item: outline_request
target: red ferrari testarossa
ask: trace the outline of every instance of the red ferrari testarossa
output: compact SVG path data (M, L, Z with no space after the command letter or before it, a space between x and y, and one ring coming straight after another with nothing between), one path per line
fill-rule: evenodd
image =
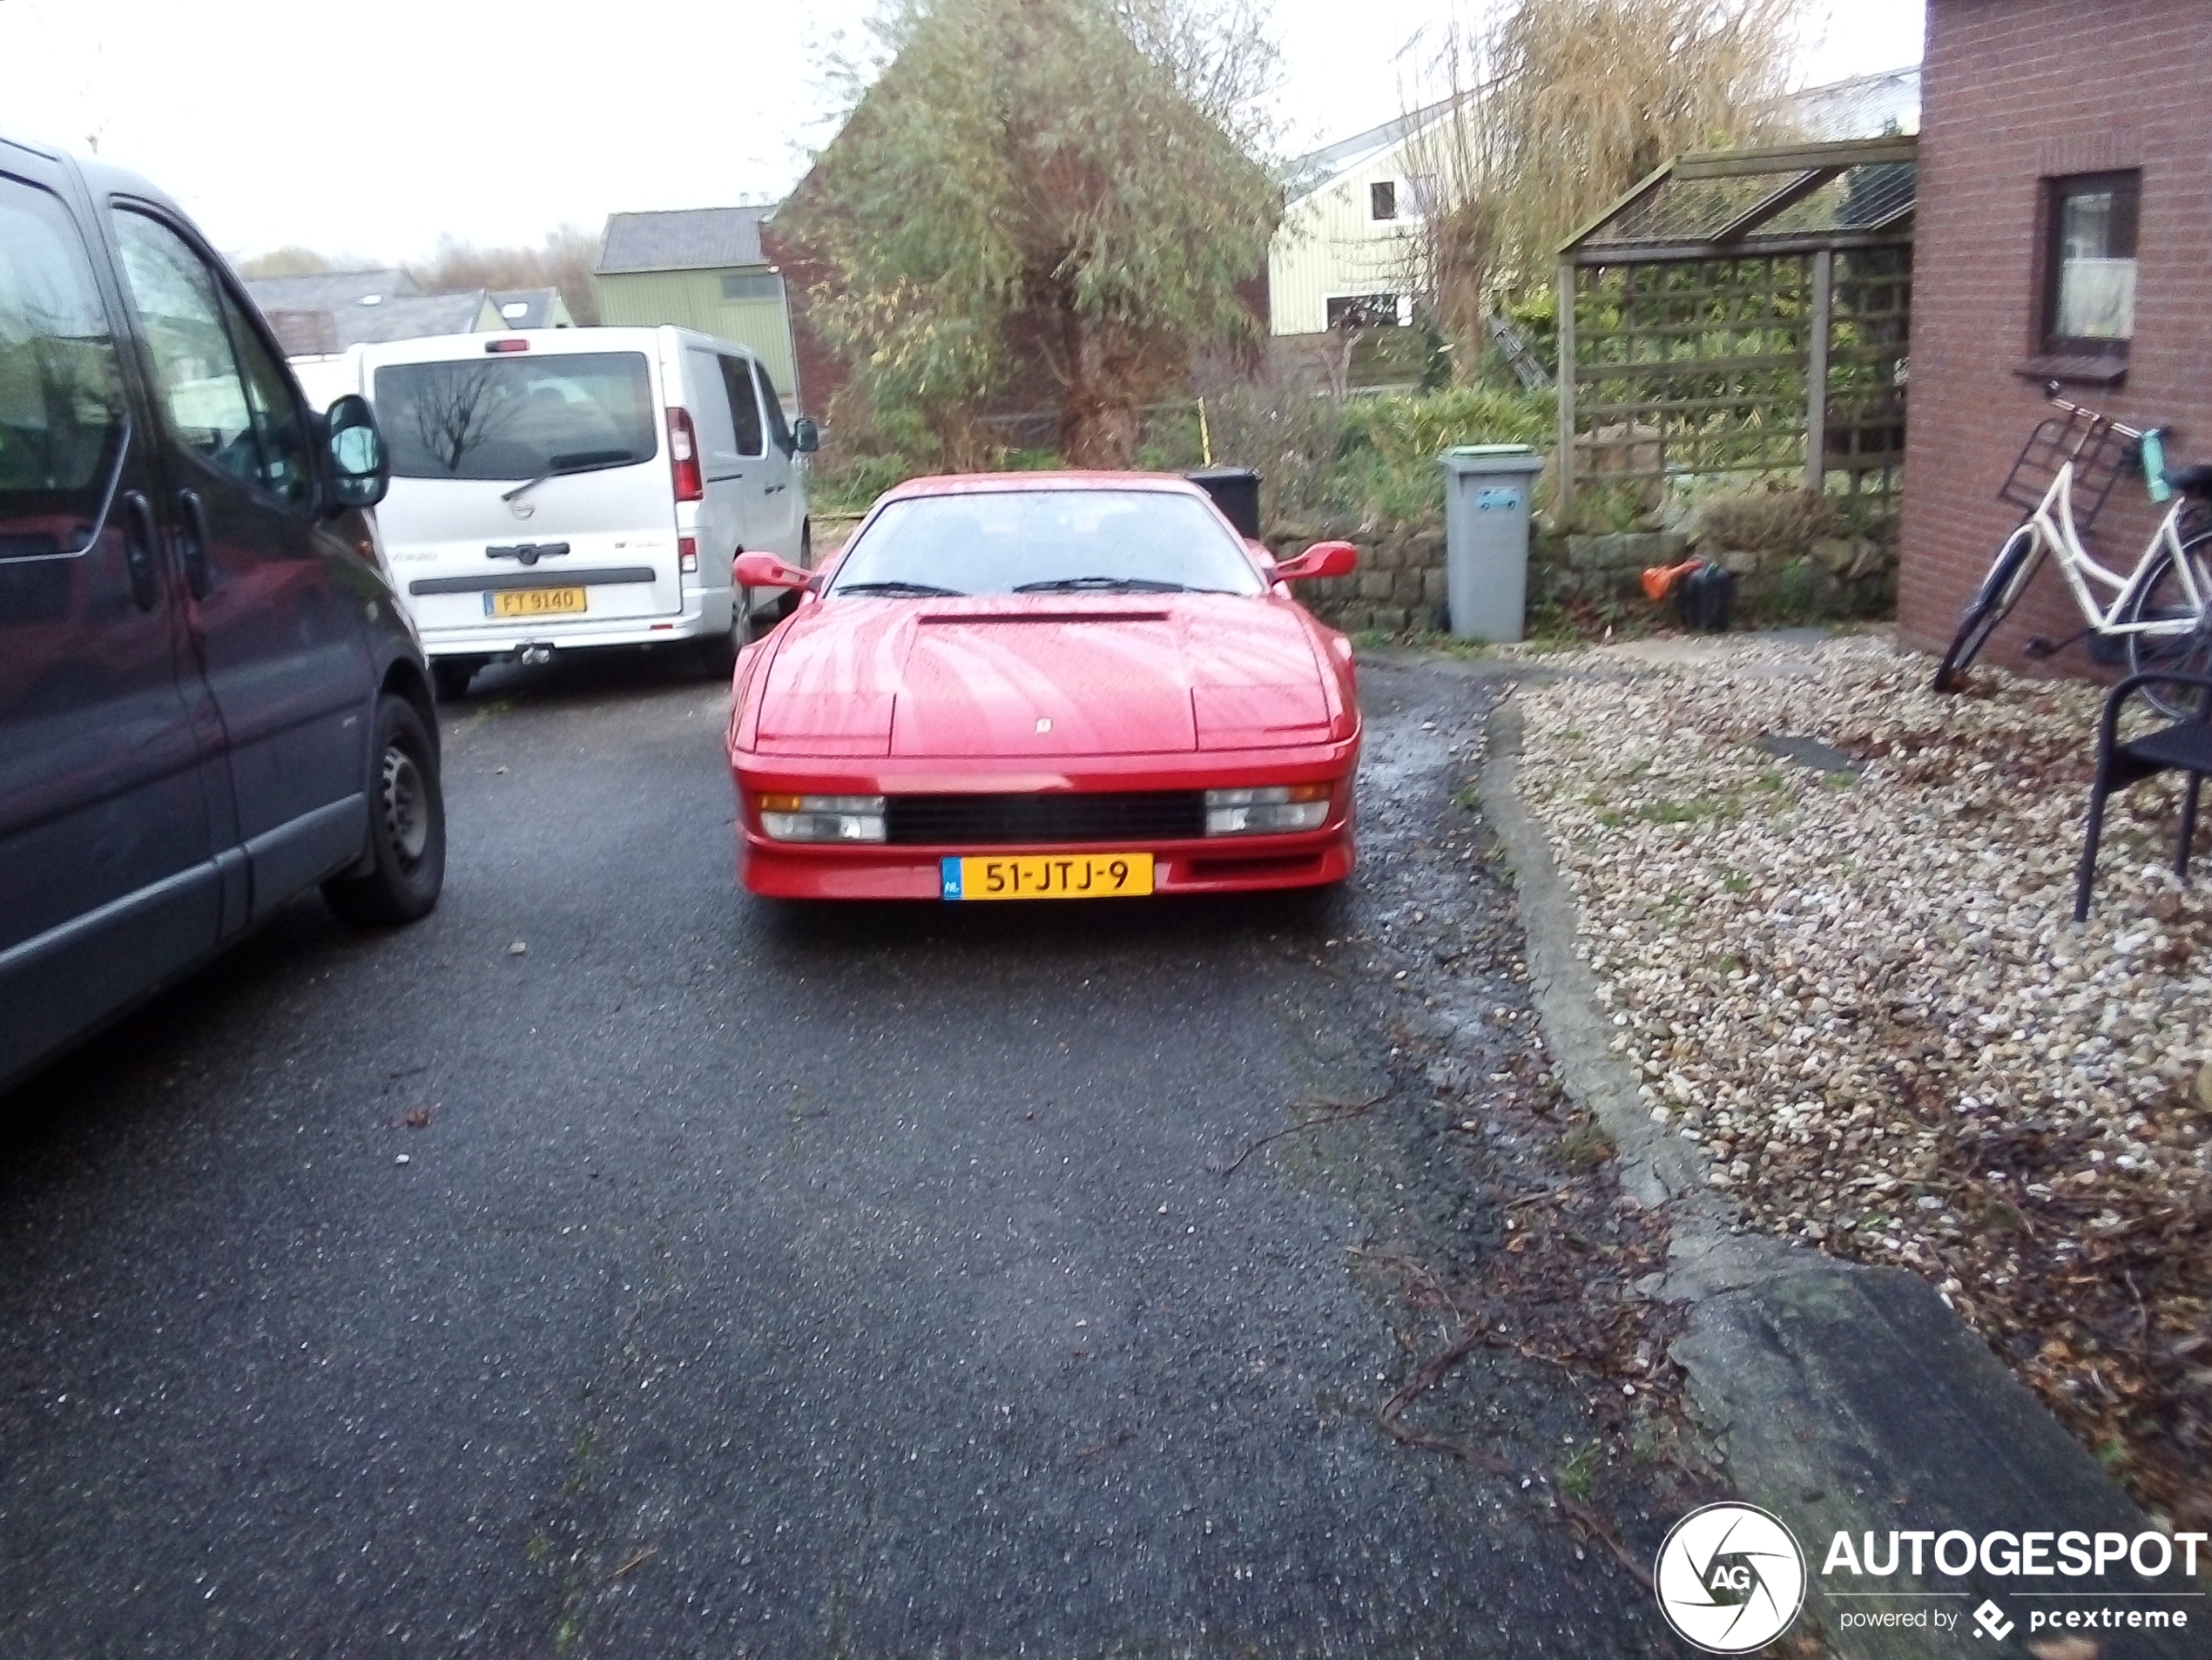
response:
M797 609L739 658L727 746L737 792L740 875L754 893L804 898L1062 899L1312 886L1342 881L1353 867L1353 782L1361 733L1351 645L1289 597L1286 583L1351 572L1356 552L1348 543L1321 543L1282 564L1239 536L1202 489L1172 476L1098 473L995 475L916 479L880 498L835 560L810 573L760 553L739 556L735 576L743 585L799 590Z

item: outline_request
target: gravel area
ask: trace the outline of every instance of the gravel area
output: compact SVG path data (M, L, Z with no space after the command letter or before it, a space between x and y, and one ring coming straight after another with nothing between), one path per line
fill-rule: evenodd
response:
M1655 1119L1709 1153L1709 1180L1739 1200L1749 1225L1844 1256L1920 1272L2155 1514L2202 1527L2212 1505L2200 1477L2212 1463L2212 892L2176 883L2168 868L2181 792L2154 781L2113 799L2090 921L2070 921L2101 689L1979 671L1967 696L1927 692L1931 664L1874 633L1822 641L1643 642L1549 658L1563 673L1527 689L1522 787L1581 904L1585 950Z

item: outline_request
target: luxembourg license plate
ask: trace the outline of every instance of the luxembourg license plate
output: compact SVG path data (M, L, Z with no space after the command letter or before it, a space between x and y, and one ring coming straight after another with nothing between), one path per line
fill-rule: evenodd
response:
M582 613L587 611L587 590L582 587L563 587L486 592L484 596L485 615L496 617L529 617Z
M974 856L944 858L941 862L943 900L1089 899L1151 894L1153 891L1154 858L1150 853L1116 852L1085 854L1005 857Z

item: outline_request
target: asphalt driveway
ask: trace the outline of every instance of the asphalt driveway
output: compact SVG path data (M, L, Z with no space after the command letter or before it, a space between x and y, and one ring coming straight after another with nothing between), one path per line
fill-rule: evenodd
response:
M1400 1445L1374 1414L1450 1328L1407 1275L1482 1271L1529 1186L1568 1182L1545 1138L1468 1133L1495 1097L1538 1077L1506 888L1460 804L1487 683L1414 667L1371 669L1363 874L1338 898L818 911L749 901L734 886L719 690L637 661L491 675L446 718L453 862L442 908L416 929L361 937L308 905L0 1104L0 1652L8 1655L1640 1655L1678 1652L1631 1573L1556 1507L1555 1472L1605 1447L1600 1481L1578 1486L1636 1552L1656 1542L1678 1495L1618 1450L1635 1430L1593 1406L1617 1386L1501 1349L1461 1367L1422 1409L1488 1462Z

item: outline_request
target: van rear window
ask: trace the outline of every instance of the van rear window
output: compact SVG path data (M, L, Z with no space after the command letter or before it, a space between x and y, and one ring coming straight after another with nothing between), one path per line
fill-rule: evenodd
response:
M658 426L645 356L638 352L513 355L388 365L374 373L374 401L395 476L507 481L644 462L658 454Z

